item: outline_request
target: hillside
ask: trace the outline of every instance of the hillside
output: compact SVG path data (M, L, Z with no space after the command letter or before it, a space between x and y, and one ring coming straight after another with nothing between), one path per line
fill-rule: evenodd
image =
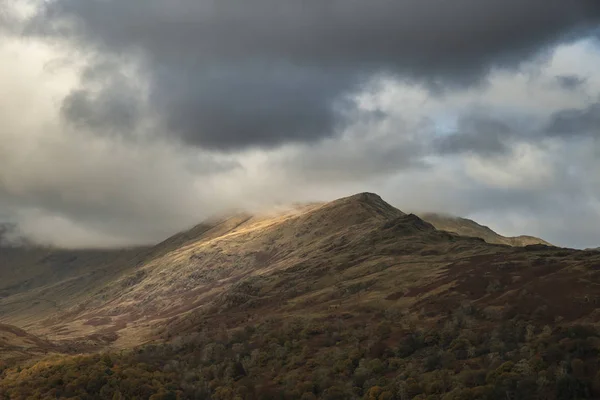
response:
M25 327L34 322L71 306L87 296L89 292L108 283L124 271L142 264L147 256L147 249L143 248L120 250L67 250L28 246L15 246L13 247L0 247L0 321Z
M479 224L473 220L436 213L426 213L419 216L430 223L437 229L455 233L462 236L483 238L486 242L493 244L499 244L522 247L524 246L540 244L551 246L551 244L537 237L523 235L514 237L506 237L498 234L488 227Z
M224 311L239 308L252 308L251 304L279 304L282 312L306 312L312 303L317 305L315 312L327 311L327 307L339 305L338 287L377 288L376 292L397 291L399 286L428 279L445 263L445 253L472 254L486 250L485 244L476 240L457 237L441 232L413 215L407 215L387 204L376 195L362 194L323 205L313 205L273 215L253 216L236 216L203 228L196 227L161 244L160 249L181 243L174 251L150 250L155 257L134 270L128 270L108 285L98 287L97 291L89 291L86 299L30 327L35 332L42 332L60 340L72 339L79 335L101 334L115 336L117 346L127 346L147 339L159 328L189 312ZM278 297L280 292L293 297L283 302ZM260 298L262 292L269 294L266 298Z
M99 253L83 252L70 264L59 256L56 264L44 265L41 249L5 256L5 262L21 262L30 284L15 275L9 288L4 288L2 319L49 340L66 354L44 359L23 369L7 368L0 383L0 398L98 398L315 399L413 399L593 398L600 395L599 350L600 253L538 245L518 247L492 245L480 238L462 236L437 229L432 223L392 207L375 194L363 193L324 204L313 204L262 215L241 214L206 222L150 248ZM60 288L59 306L36 315L31 306L15 306L20 298L31 304L53 293L53 288Z
M34 336L16 327L8 325L0 324L0 362L15 359L26 359L36 355L46 354L50 352L59 352L58 346Z

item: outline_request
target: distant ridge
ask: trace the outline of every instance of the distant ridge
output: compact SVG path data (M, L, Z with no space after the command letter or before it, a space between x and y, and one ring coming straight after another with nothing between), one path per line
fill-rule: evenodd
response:
M488 227L469 219L447 215L436 213L426 213L420 215L421 218L430 223L437 229L455 233L462 236L477 237L482 239L491 244L500 244L518 247L523 247L531 245L539 245L554 246L546 241L536 237L524 235L513 237L506 237L499 234Z

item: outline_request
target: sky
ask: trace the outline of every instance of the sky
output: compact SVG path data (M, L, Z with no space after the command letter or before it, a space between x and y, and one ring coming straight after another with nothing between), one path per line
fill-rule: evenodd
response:
M209 216L235 209L266 210L295 202L324 201L364 191L375 192L404 212L442 212L474 219L505 235L534 234L557 245L580 248L600 247L600 2L596 0L179 0L0 0L0 220L16 224L20 233L37 242L65 247L108 247L154 243Z

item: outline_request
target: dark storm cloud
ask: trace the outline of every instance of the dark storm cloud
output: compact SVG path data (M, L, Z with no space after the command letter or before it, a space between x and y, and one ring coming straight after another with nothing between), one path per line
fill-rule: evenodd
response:
M600 103L594 103L583 109L570 109L564 110L554 113L551 117L545 133L552 136L564 137L575 136L593 136L600 137Z
M252 146L271 146L291 141L314 141L337 133L354 104L347 98L374 74L385 73L419 81L431 88L445 88L471 84L482 80L489 68L514 66L554 43L574 37L596 24L600 16L600 3L596 0L372 0L300 0L296 1L280 0L179 0L172 2L153 0L57 0L49 3L34 21L35 32L74 40L107 56L139 55L147 69L150 87L150 103L171 134L188 143L211 148L232 150ZM121 98L100 94L99 115L89 116L93 103L84 93L75 92L66 102L67 116L96 128L99 116L106 123L109 115L121 108ZM117 115L115 130L126 131L131 122L128 115Z
M331 135L344 126L344 116L355 108L351 101L338 98L339 94L353 87L355 76L348 76L342 71L315 71L289 66L280 68L260 63L251 65L219 66L206 67L202 74L176 69L179 73L173 74L174 69L167 69L160 72L155 82L155 92L162 95L155 97L154 105L165 113L165 121L170 131L178 132L187 143L215 149L229 149L257 145L272 146L287 142L311 141Z

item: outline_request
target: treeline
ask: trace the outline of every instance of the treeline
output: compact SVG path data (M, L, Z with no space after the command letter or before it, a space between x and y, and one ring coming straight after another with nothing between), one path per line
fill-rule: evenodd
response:
M0 399L276 399L465 400L486 399L493 400L538 399L558 400L600 398L600 366L598 360L600 337L596 327L580 325L537 325L519 316L508 319L491 316L469 306L461 309L422 330L414 327L428 325L427 320L413 321L410 317L388 312L374 312L369 319L347 313L320 319L316 318L268 319L255 325L238 328L203 326L196 333L171 340L166 344L144 346L131 351L83 356L54 357L24 366L3 367L0 383Z

